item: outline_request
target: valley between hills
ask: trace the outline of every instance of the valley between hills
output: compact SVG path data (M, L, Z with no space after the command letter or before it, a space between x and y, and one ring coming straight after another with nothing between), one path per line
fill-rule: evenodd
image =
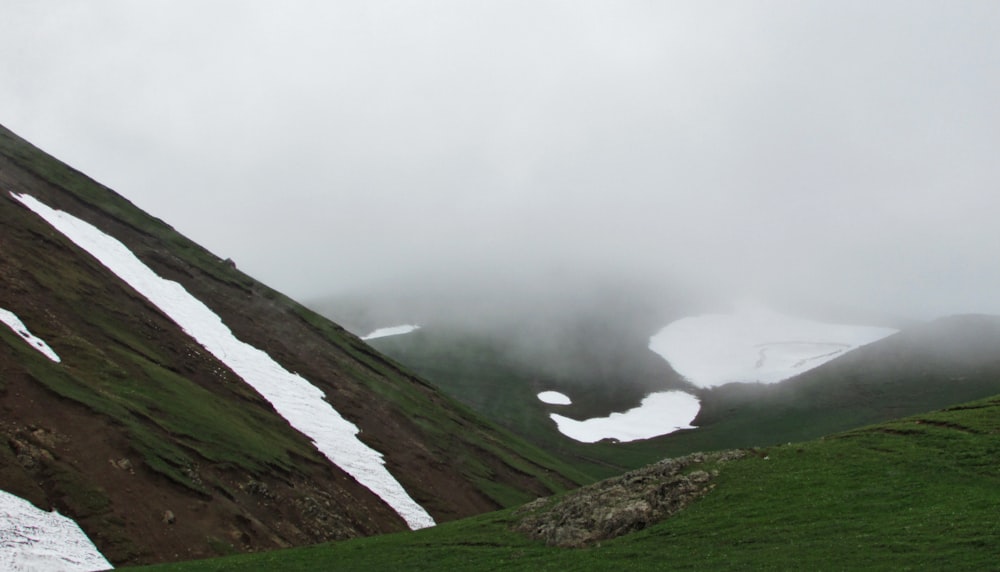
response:
M653 314L605 305L563 321L519 319L517 327L545 332L544 345L517 328L484 330L434 320L363 341L361 328L389 326L351 322L351 309L326 300L304 306L253 279L106 188L0 127L0 412L0 492L0 563L12 570L149 566L151 570L575 569L906 568L985 569L997 562L1000 430L1000 317L956 316L930 322L846 328L760 309L715 314L679 306ZM649 396L682 393L697 406L683 412L660 410L657 431L606 434L593 422L636 410ZM701 343L705 334L728 340L721 354Z

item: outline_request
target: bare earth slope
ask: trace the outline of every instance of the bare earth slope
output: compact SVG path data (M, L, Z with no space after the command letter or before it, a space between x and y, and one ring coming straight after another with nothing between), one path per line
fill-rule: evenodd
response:
M552 466L551 459L486 423L337 326L247 276L111 192L0 127L0 307L14 313L61 357L60 363L47 358L10 328L0 326L0 489L74 518L113 564L189 559L231 552L260 550L407 529L406 523L385 502L324 457L308 439L279 415L271 404L134 289L12 197L11 193L27 195L91 224L121 242L160 277L175 281L219 316L235 336L316 385L336 411L360 428L359 439L383 455L386 467L412 497L438 522L480 513L562 489L575 483Z

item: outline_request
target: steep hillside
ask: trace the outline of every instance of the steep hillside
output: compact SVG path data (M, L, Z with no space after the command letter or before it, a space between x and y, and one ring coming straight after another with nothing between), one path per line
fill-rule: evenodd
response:
M665 461L654 466L518 509L499 512L416 532L348 541L315 547L154 568L182 572L236 570L445 570L756 570L992 570L1000 558L1000 527L995 516L1000 508L1000 472L995 461L1000 452L1000 398L995 397L934 412L862 428L813 441Z
M542 453L489 424L341 328L252 279L108 190L0 127L0 307L21 325L0 325L0 458L0 489L75 519L106 557L115 564L187 559L231 552L254 551L421 527L354 467L345 465L307 426L311 415L293 416L264 385L284 376L318 388L312 402L343 418L352 446L385 458L381 482L392 481L437 523L508 506L574 485L582 478ZM231 340L221 345L195 331L200 323L188 314L198 306ZM150 274L141 285L114 264L134 254L133 267ZM248 379L264 370L233 353L245 350L255 360L271 360L261 386ZM89 247L54 220L70 227L104 242ZM99 250L120 248L117 260L102 260ZM38 343L44 343L59 359L41 353ZM157 288L169 295L157 300Z

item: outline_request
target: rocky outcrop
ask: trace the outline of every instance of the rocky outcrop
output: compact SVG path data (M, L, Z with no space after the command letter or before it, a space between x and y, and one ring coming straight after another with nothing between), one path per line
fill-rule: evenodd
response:
M560 498L540 498L518 510L519 519L514 526L515 530L551 545L566 547L581 547L643 529L680 511L713 488L712 480L717 474L716 465L744 457L746 452L741 449L711 454L697 453L674 459L667 459L641 469L579 489Z

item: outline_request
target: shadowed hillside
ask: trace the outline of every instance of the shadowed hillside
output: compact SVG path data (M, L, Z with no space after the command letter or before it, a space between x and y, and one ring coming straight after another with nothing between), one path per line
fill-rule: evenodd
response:
M49 360L12 329L0 325L0 488L75 519L109 560L116 564L184 559L305 544L407 529L406 523L385 501L324 456L221 358L212 354L179 328L166 310L153 304L113 272L13 197L25 195L80 220L121 242L159 277L173 281L214 312L239 340L258 349L321 390L324 400L358 429L361 442L383 455L386 469L438 523L501 508L575 485L582 477L480 418L346 331L246 275L118 196L0 127L0 307L17 315L30 331L51 346L62 361Z

